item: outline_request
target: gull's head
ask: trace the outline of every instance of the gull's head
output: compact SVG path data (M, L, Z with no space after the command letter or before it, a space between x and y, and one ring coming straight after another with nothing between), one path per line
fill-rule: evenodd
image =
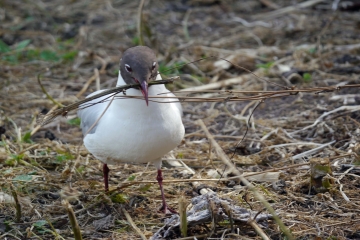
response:
M120 61L120 69L121 75L124 80L126 84L133 84L140 83L140 89L145 99L147 106L148 104L148 82L155 80L158 72L158 65L155 53L149 48L145 46L138 46L127 49L124 53Z

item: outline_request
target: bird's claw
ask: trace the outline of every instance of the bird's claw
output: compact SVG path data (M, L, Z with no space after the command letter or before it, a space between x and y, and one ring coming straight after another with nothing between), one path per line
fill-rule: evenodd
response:
M162 212L166 215L178 214L176 211L171 208L167 206L167 204L164 205L164 203L159 209L159 210L157 211Z

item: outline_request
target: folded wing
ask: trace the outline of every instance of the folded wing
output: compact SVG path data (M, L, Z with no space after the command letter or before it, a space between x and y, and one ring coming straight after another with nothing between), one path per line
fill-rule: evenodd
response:
M105 96L98 98L79 106L79 109L77 113L79 118L81 119L81 124L80 126L84 135L85 135L90 128L95 123L105 110L107 106L110 102L112 97L112 95L105 95ZM88 133L89 134L95 133L97 127L97 123ZM105 90L101 90L93 93L88 96L87 97L87 98L100 93Z

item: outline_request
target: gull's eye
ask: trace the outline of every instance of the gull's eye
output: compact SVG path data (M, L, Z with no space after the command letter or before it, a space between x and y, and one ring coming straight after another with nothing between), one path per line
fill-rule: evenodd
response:
M125 64L125 68L127 72L131 73L132 72L132 68L127 64Z
M156 62L153 62L152 69L153 70L154 70L156 66Z

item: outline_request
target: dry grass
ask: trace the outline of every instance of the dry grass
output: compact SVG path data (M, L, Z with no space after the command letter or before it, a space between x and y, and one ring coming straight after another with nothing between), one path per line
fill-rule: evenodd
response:
M0 167L1 188L0 195L0 238L15 239L71 239L73 235L68 216L62 201L69 201L79 224L83 239L132 239L149 238L164 225L165 216L156 211L162 201L155 180L156 169L152 166L126 164L110 166L110 196L103 193L101 164L82 147L82 138L75 112L69 112L67 118L60 118L41 128L36 127L37 116L57 107L42 92L37 80L38 73L42 73L44 87L57 102L66 105L72 103L96 90L97 82L102 89L115 86L120 55L123 50L138 43L137 32L138 2L124 1L56 1L2 1L0 11L2 24L0 31L0 69ZM248 119L259 101L183 103L186 134L184 142L165 159L179 158L196 173L191 174L182 167L173 167L164 161L165 192L171 206L177 210L179 201L184 195L186 202L205 191L215 191L219 197L231 200L235 205L258 212L269 213L255 195L260 194L271 206L294 237L300 239L319 238L360 239L359 196L360 180L359 176L360 133L359 88L354 86L330 92L289 94L268 100L258 106L249 122L250 129L241 144L235 148L244 135ZM287 8L288 1L192 1L177 3L170 1L146 1L143 10L143 39L146 44L156 50L162 71L167 76L179 75L182 80L168 86L182 96L189 96L187 90L198 91L190 96L213 98L219 96L218 90L245 91L273 91L281 89L223 61L212 58L174 70L180 64L208 56L220 57L253 71L256 75L273 83L298 89L327 88L345 84L360 84L359 56L360 50L358 12L348 11L339 5L337 11L331 11L331 3L316 1L306 1L312 5L305 8ZM258 239L265 234L271 239L285 238L276 221L269 219L266 226L258 229L254 222L229 224L232 221L214 221L188 227L187 236L219 238L243 238ZM316 193L310 184L309 160L314 158L328 158L332 169L332 185L328 192ZM221 181L216 181L225 165L219 153L207 139L210 133L239 171L246 174L256 193L238 182L235 169L227 168ZM200 118L204 122L209 134L196 123ZM171 238L181 238L181 230L175 230ZM249 93L236 93L238 97L249 97ZM18 204L10 203L13 197L17 198Z

